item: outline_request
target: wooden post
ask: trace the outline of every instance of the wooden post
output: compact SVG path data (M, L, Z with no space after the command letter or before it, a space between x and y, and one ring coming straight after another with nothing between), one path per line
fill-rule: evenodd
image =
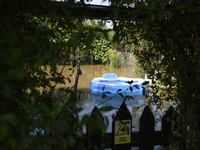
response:
M77 72L75 80L74 89L74 94L76 97L78 83L80 72L80 51L78 46L77 48L78 62L77 68Z
M176 139L178 136L176 134L176 130L180 125L178 121L178 117L179 115L171 105L170 107L166 113L162 118L162 124L161 128L162 134L162 141L161 145L169 150L171 146L172 147L173 147L173 150L176 148L174 146L170 145L170 138L172 137L176 140ZM172 142L176 142L177 141L172 141ZM176 149L178 150L178 146Z
M132 123L132 117L130 113L125 104L125 102L123 102L118 111L112 123L112 136L113 150L131 150L131 141Z
M140 145L139 149L142 150L153 150L154 148L154 133L155 119L152 113L150 108L148 107L150 106L146 106L144 109L144 110L140 118L140 124L139 128L140 134Z
M98 150L103 149L103 132L99 129L95 127L90 126L92 125L88 125L86 126L87 142L87 149L90 150L94 150L96 146L98 148L100 149ZM95 106L90 116L91 117L96 120L98 118L96 117L100 117L103 120L104 119L101 113L97 107Z

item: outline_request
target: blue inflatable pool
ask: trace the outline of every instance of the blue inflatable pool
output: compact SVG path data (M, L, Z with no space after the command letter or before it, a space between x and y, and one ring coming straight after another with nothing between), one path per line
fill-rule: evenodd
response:
M118 97L122 95L125 96L135 96L142 95L146 94L147 89L146 85L142 85L143 82L145 82L145 80L140 78L133 78L117 77L117 74L113 73L107 73L109 74L104 74L102 78L97 78L93 79L90 83L90 87L89 89L91 94L103 95L104 92L108 97L118 96ZM122 93L120 94L117 93Z

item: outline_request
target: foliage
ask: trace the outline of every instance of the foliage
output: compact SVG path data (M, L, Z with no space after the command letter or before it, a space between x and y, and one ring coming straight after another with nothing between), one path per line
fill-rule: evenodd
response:
M114 51L116 50L111 50L109 53L110 62L110 66L114 68L120 68L121 66L121 62L122 64L121 59L121 53Z
M176 104L177 105L177 109L180 113L180 117L181 127L176 131L184 144L186 144L188 149L199 149L200 141L200 136L199 123L200 125L199 112L200 103L199 96L200 87L199 80L200 66L199 55L199 34L200 30L199 25L199 19L200 15L199 10L200 9L198 0L190 0L178 1L174 0L152 1L147 0L145 1L134 0L137 16L135 19L133 15L129 15L125 21L121 20L113 20L114 26L113 28L116 34L114 38L118 43L124 39L125 42L134 44L134 53L137 57L140 64L143 68L145 72L149 73L152 78L155 78L161 81L163 85L168 86L167 91L158 94L159 87L153 84L150 88L152 92L151 102L159 107L161 105L163 98ZM111 5L118 7L119 6L127 7L131 5L132 1L125 1L111 0Z
M94 34L94 38L92 44L91 42L91 46L88 49L90 53L92 58L94 57L94 60L99 60L103 63L106 63L108 60L108 55L107 57L109 50L110 52L110 40L103 35L102 32L97 31L99 30L99 29L103 31L111 31L106 29L105 28L105 23L101 21L96 22L92 20L92 22L91 20L89 26L93 28L96 28L97 30Z
M107 57L109 50L110 52L109 44L110 43L106 40L102 38L98 40L97 37L98 36L96 36L92 44L93 51L90 52L94 55L94 59L96 60L100 60L103 62L101 63L106 63L108 60L108 55Z
M163 85L168 86L167 92L158 94L158 86L151 86L154 95L151 97L152 102L159 106L162 102L159 96L165 97L166 100L171 101L177 104L177 108L180 113L180 120L182 123L181 128L176 132L185 135L180 139L187 145L189 149L199 149L200 142L199 135L200 131L198 127L200 123L199 116L199 109L200 105L199 100L199 93L200 89L199 78L200 69L199 52L199 34L200 30L199 25L199 2L195 0L193 1L188 0L184 1L169 1L167 0L163 1L145 1L145 5L143 2L137 2L138 9L139 8L148 10L143 22L135 21L135 27L137 27L137 32L131 32L132 35L138 35L131 38L142 41L142 42L135 43L135 49L134 53L138 56L139 62L144 69L146 71L152 76L157 78ZM176 93L170 88L175 86ZM140 46L144 47L141 50ZM189 128L185 129L187 125ZM175 80L176 84L172 81Z
M77 144L76 141L82 136L81 127L87 123L94 123L95 121L86 116L81 121L76 115L80 110L76 108L75 102L79 97L71 92L71 88L59 89L65 92L68 98L65 102L60 98L55 100L52 96L53 91L58 83L64 83L64 77L61 72L56 72L56 52L64 50L69 54L75 56L76 47L81 45L81 50L85 50L89 49L97 51L91 47L98 44L92 43L96 37L95 33L99 32L107 38L109 30L93 27L83 27L82 20L66 19L56 16L56 11L54 7L50 7L49 10L45 10L48 0L42 6L34 1L20 1L14 0L12 1L0 0L0 50L1 54L0 65L1 70L0 75L1 116L0 119L1 149L54 149L71 149ZM123 41L128 44L134 44L134 54L138 56L138 60L141 65L151 76L155 76L162 81L164 85L170 85L166 93L157 94L158 89L156 85L152 86L154 92L151 101L159 106L161 102L161 96L177 104L177 108L180 113L181 128L176 132L183 135L181 139L189 149L199 149L200 141L200 121L199 117L200 99L199 93L200 89L199 76L200 73L199 26L200 9L198 0L193 0L177 1L173 0L153 1L142 1L134 0L137 10L138 18L142 18L142 20L133 20L131 13L127 15L126 21L122 20L116 20L111 16L114 25L113 28L114 32L113 43ZM111 0L115 16L119 16L119 6L126 7L131 6L133 1ZM74 9L74 2L68 0L65 5ZM172 93L171 87L173 84L172 77L176 78L176 86ZM66 15L70 16L70 12L66 9L62 8L62 10ZM30 135L32 131L36 132L37 136ZM52 133L56 133L57 138L52 138ZM49 17L40 17L45 14ZM106 46L109 43L102 41ZM100 129L105 129L102 125ZM68 133L65 135L60 135L63 133ZM76 117L74 120L74 113Z
M94 20L90 20L84 21L86 20L80 21L74 20L73 25L74 25L71 29L74 35L67 30L69 30L67 25L66 24L67 29L59 27L58 29L62 31L62 34L58 34L57 33L56 38L52 37L51 40L52 41L61 47L58 53L61 57L62 58L58 61L58 65L62 65L66 63L69 64L75 63L76 64L77 51L76 47L75 49L70 48L70 45L74 44L78 46L81 50L80 54L81 60L81 64L92 64L96 62L94 61L98 61L102 63L106 63L108 58L107 54L110 49L110 40L104 36L105 35L101 32L109 32L105 28L105 23L102 21L95 22ZM77 40L75 41L73 43L73 40ZM54 26L58 26L56 25L54 24ZM69 57L69 53L71 54ZM63 46L66 45L68 46Z
M68 55L73 54L77 46L82 42L87 46L90 46L94 37L89 35L96 29L82 27L82 20L68 19L58 17L54 17L55 12L51 8L47 13L49 17L41 17L44 12L43 7L41 7L33 1L12 1L0 0L0 58L0 66L1 70L0 75L0 90L1 102L0 106L1 110L0 115L0 149L73 149L76 147L85 147L78 143L79 139L83 137L82 128L85 124L91 124L96 121L86 116L81 119L76 114L82 109L76 108L76 102L79 98L79 95L74 95L72 88L68 86L67 78L70 83L70 77L63 77L62 72L58 72L56 66L56 60L60 52L65 51ZM57 89L57 84L66 84L66 88ZM105 130L105 127L101 121L101 129ZM57 92L58 97L54 96L55 88ZM60 93L64 93L65 97L61 98Z
M145 72L141 64L141 63L138 62L139 57L138 59L136 56L136 63L137 69L136 67L135 72L139 77L144 79L145 77Z

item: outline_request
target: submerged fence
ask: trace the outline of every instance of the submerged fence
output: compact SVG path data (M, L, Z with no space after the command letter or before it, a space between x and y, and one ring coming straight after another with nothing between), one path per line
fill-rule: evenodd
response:
M133 147L139 147L140 150L153 150L155 145L161 145L164 149L171 150L169 149L178 150L184 150L185 146L180 142L180 138L176 133L176 129L181 126L178 120L179 115L171 105L161 120L161 131L155 131L155 119L153 115L149 106L146 106L140 118L139 125L139 131L132 132L132 117L124 102L123 102L116 115L112 122L112 133L103 133L98 129L92 129L92 127L88 125L86 127L86 137L84 140L85 145L88 150L93 150L96 146L99 149L111 148L114 150L129 150ZM96 106L92 111L91 116L95 116L97 115L103 118L101 113ZM177 145L172 145L171 142L172 141Z

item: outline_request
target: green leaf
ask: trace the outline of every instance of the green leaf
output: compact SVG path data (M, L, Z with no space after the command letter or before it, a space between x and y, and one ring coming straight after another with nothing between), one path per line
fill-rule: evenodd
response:
M69 144L71 146L72 146L76 143L76 139L71 135L68 136Z
M8 135L9 133L8 125L6 124L1 124L0 132L1 136L0 137L0 141L4 140Z
M156 18L154 13L152 13L151 16L151 21L154 22Z
M9 71L7 74L7 76L11 78L12 79L16 79L20 80L23 79L23 74L24 76L23 70L18 68L13 68L10 70Z
M105 106L107 107L103 107L98 110L102 111L110 111L114 109L114 107L110 106Z
M38 57L35 63L36 67L42 67L40 66L44 64L44 59L41 55L41 57Z
M79 137L83 137L83 133L80 131L75 131L75 134Z
M99 150L99 149L95 144L94 146L94 150Z
M45 124L45 132L48 136L50 134L51 130L51 126L50 121L47 121Z
M119 44L119 32L116 32L113 38L113 42L112 40L113 43L118 42Z
M104 122L104 119L99 116L97 116L96 122L97 124L97 128L98 126L100 130L101 129L104 133L106 129Z
M1 118L7 122L14 124L18 123L17 122L16 116L14 114L10 113L6 114L4 114Z
M189 8L193 5L190 3L184 2L186 3L179 4L176 8L177 10L181 10Z
M143 24L143 29L147 29L148 25L149 25L149 21L148 18L145 18Z
M26 136L26 138L24 138L23 143L23 145L28 145L34 142L37 138L37 136ZM17 141L16 140L16 142L17 142Z
M11 90L10 86L8 82L4 81L3 84L4 91L5 93L6 98L7 97L11 95Z
M119 8L115 5L113 7L113 11L116 18L119 14Z
M87 47L91 45L94 39L94 36L91 32L87 38L86 37L86 42L85 42Z

